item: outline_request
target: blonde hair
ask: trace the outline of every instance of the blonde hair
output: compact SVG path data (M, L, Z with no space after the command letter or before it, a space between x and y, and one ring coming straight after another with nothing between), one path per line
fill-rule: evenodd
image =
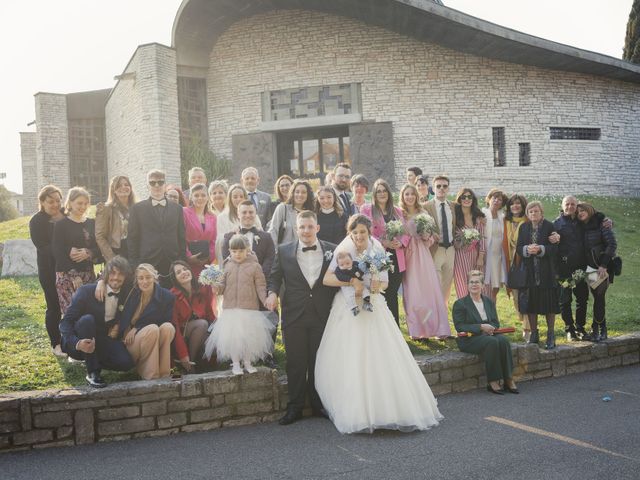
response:
M66 197L64 207L67 215L71 212L70 204L78 198L81 197L85 197L90 203L90 194L84 187L76 186L71 188L68 192Z
M399 200L399 206L403 213L405 218L409 216L409 212L408 207L404 200L404 195L405 191L409 190L413 190L416 197L415 205L414 206L417 212L420 213L426 211L423 205L419 202L420 196L419 192L417 188L414 184L406 184L400 189Z
M532 201L527 204L527 205L525 209L525 215L529 213L529 212L532 208L537 207L540 209L542 215L544 215L544 209L542 203L539 201Z
M482 271L478 270L470 270L467 274L467 283L472 279L470 278L479 277L480 277L482 283L484 280L484 274Z
M138 274L141 270L148 273L155 279L153 280L157 282L159 275L157 271L153 265L146 263L141 263L136 267L135 272L135 274L136 278Z

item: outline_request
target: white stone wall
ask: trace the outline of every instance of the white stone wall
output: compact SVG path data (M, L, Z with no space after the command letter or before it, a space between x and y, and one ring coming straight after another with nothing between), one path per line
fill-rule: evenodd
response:
M36 212L38 208L38 202L37 197L39 190L43 185L39 185L36 174L37 168L37 163L36 144L37 140L35 132L20 132L20 139L21 155L22 161L23 215L30 215Z
M138 47L107 102L105 110L107 143L108 173L109 177L119 174L129 175L136 193L141 198L147 198L146 172L156 167L167 172L167 182L180 183L180 155L177 90L177 80L175 50L158 44L150 44Z
M403 179L405 167L417 165L430 174L445 172L452 177L452 192L466 184L482 192L495 185L510 191L556 194L567 192L640 196L640 85L595 76L547 70L497 61L461 53L349 19L311 11L276 11L241 20L223 34L211 50L208 83L210 146L217 153L230 156L232 135L259 130L261 119L261 92L268 90L327 84L358 82L362 84L363 120L393 122L396 178ZM602 128L602 141L549 141L549 126L587 126ZM492 127L505 126L507 167L493 167ZM518 142L531 143L531 167L518 167Z
M36 93L35 98L36 128L36 166L35 175L38 188L47 184L53 184L59 187L65 195L70 186L69 155L69 144L66 97L60 94L44 93Z

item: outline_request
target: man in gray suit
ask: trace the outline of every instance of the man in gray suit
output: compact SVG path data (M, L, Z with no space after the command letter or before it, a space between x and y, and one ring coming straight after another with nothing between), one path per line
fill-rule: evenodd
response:
M246 167L241 174L241 181L243 186L247 191L249 198L254 204L256 206L257 214L261 221L263 228L266 228L267 224L270 219L269 214L271 211L271 197L268 193L257 190L257 187L259 183L259 175L257 169L253 167Z

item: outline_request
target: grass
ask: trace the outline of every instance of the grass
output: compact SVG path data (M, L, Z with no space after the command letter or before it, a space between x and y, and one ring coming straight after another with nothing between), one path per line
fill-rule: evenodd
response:
M83 366L58 359L51 354L44 322L45 303L37 277L0 279L0 393L4 392L64 387L84 384L85 371ZM614 229L618 243L618 254L623 258L623 272L621 277L617 277L607 293L607 314L609 335L614 336L640 329L640 245L637 241L640 225L636 212L640 209L640 199L591 197L582 199L592 202L597 210L602 211L614 221ZM517 332L509 338L515 342L521 342L521 326L517 320L511 301L501 289L497 303L498 314L503 325L516 327ZM417 355L457 349L455 341L451 340L446 342L433 341L423 344L410 340L407 335L406 324L401 320L401 329L412 352ZM0 224L0 242L11 238L28 238L28 216ZM559 197L541 198L548 219L556 218L561 201ZM124 373L105 372L105 378L109 382L137 379L135 373ZM286 357L280 336L276 344L275 357L283 373ZM558 343L564 343L563 322L558 315L555 329ZM591 300L587 320L591 323ZM450 305L455 301L456 294L452 293ZM543 338L546 330L541 319Z

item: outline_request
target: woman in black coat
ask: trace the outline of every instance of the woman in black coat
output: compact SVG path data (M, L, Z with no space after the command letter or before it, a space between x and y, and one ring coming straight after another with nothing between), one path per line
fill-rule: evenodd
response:
M547 323L547 332L546 349L555 349L555 337L554 333L555 315L559 313L558 286L556 279L555 261L558 245L550 243L549 237L554 231L554 225L543 217L543 208L541 202L533 201L526 206L526 215L528 219L519 229L516 253L525 264L527 276L526 287L519 290L519 298L520 312L528 314L531 330L530 343L539 343L539 337L537 322L537 315L545 315Z
M576 210L578 219L583 225L585 254L587 262L587 270L594 270L589 274L588 283L603 279L596 288L590 288L594 299L592 333L591 337L594 342L607 339L607 332L605 312L605 297L608 286L612 281L608 268L612 259L616 256L617 243L612 229L603 227L604 215L596 211L592 205L585 203L579 203Z
M38 278L44 293L46 303L45 322L53 353L58 356L66 357L61 348L61 338L59 328L59 324L61 320L61 311L56 288L56 278L55 259L52 248L54 224L65 217L61 209L62 199L62 191L54 185L47 185L40 190L38 195L39 205L39 210L31 219L29 223L30 237L36 248L37 256Z
M338 245L347 235L346 227L348 216L344 212L333 188L329 186L321 186L317 192L314 203L314 207L320 229L317 235L318 239L326 241Z

